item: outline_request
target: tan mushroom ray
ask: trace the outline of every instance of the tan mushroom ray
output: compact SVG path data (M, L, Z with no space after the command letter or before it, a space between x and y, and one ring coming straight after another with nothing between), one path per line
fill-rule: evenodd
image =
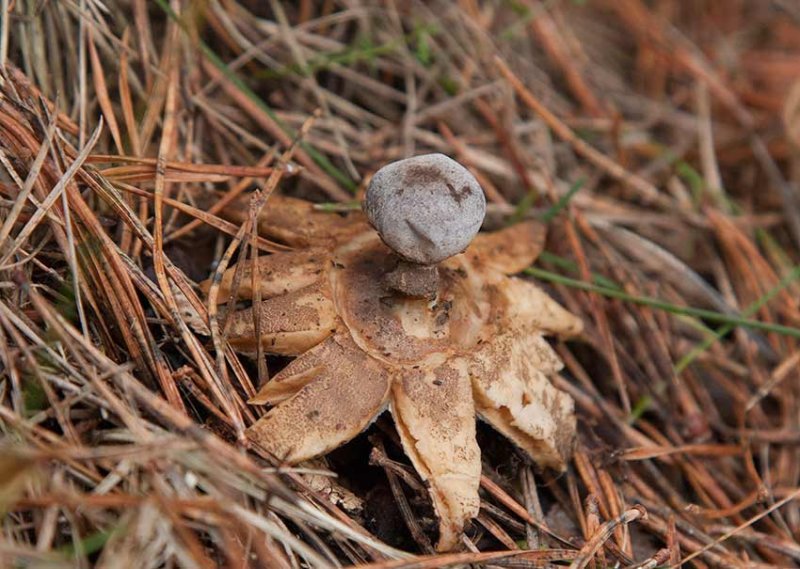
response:
M475 415L486 420L543 466L562 470L571 453L575 427L572 398L552 386L549 379L562 368L559 359L544 339L544 334L572 335L580 332L581 323L530 282L507 276L528 266L540 252L544 236L543 226L530 221L493 234L479 234L465 253L439 264L439 290L435 301L411 299L390 293L383 283L383 276L395 266L389 251L373 231L347 229L362 222L360 216L353 221L337 217L346 229L331 226L330 218L315 235L313 226L302 225L297 243L317 246L315 250L270 255L259 260L262 305L234 313L228 337L234 347L251 354L260 340L266 352L299 356L262 388L251 403L273 405L268 413L248 429L248 436L283 462L294 463L324 454L358 435L386 408L390 408L406 454L427 484L440 522L438 550L454 549L467 522L479 509L480 451L475 439ZM292 244L291 223L279 222L280 238ZM221 297L227 298L234 268L223 276ZM261 338L254 338L253 309L261 315ZM239 296L250 297L253 291L242 288ZM320 248L327 234L330 248Z

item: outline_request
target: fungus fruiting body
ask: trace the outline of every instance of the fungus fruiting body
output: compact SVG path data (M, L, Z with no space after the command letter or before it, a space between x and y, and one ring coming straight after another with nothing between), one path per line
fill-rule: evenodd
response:
M426 483L440 522L438 550L456 547L466 522L477 514L479 505L480 452L475 439L476 414L514 442L541 466L563 471L571 453L576 426L572 399L549 382L563 366L544 335L572 336L580 331L582 323L531 282L510 276L529 266L539 254L545 237L543 225L528 221L494 233L477 233L486 206L479 186L467 171L445 156L402 161L375 175L370 192L379 184L380 191L367 198L366 214L381 236L372 231L362 215L320 217L308 202L275 196L267 207L270 221L261 224L262 233L303 248L258 259L262 304L232 313L227 337L234 349L254 355L259 341L267 353L299 356L262 387L251 403L273 407L247 431L247 436L285 463L296 463L326 453L356 436L387 408L391 410L404 450ZM433 295L407 294L387 277L397 270L399 255L406 262L424 266L435 274ZM464 219L448 220L461 207L450 193L449 184L468 202ZM414 207L389 195L413 185ZM228 298L234 267L223 276L221 298ZM408 234L392 213L417 227ZM237 293L244 299L254 296L251 287L241 287ZM253 311L258 311L260 336L256 338ZM301 224L289 221L300 212L308 213ZM251 261L243 269L252 272Z

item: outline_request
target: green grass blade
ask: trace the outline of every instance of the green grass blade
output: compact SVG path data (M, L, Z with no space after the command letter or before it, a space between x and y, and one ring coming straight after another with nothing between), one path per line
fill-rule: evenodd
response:
M693 317L733 327L739 326L781 334L792 337L800 338L800 328L793 327L753 320L742 316L729 315L709 310L692 307L681 306L656 298L631 295L619 289L601 286L574 279L533 267L526 270L525 273L545 281L561 284L589 292L594 292L604 296L629 302L668 312L673 314ZM761 306L779 291L774 289L759 301ZM788 277L800 278L800 266L784 280L794 280ZM754 312L759 307L754 307L750 313Z
M574 274L579 274L580 271L578 265L573 261L547 251L543 251L539 257L540 261L554 265L554 266L568 271ZM623 290L617 283L601 274L592 273L591 276L594 283L600 286L613 289Z
M580 178L574 182L570 188L555 204L542 214L541 220L547 223L557 216L570 202L576 193L582 188L585 183L585 178Z
M675 368L676 374L684 370L700 355L716 342L731 332L737 326L733 323L727 323L714 331L711 336L696 346L676 363ZM743 316L747 317L755 313L762 307L788 286L800 278L800 266L797 266L782 279L780 280L778 284L742 311Z
M118 531L118 527L110 530L104 530L96 532L88 536L73 543L66 545L60 551L70 558L74 558L79 555L86 556L97 552L101 550L112 536Z

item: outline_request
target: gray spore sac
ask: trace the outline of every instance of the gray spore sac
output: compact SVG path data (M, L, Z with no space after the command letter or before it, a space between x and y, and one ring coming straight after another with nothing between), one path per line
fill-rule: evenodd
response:
M463 251L480 229L486 210L485 198L479 183L468 170L447 156L438 153L418 156L391 163L376 172L367 191L364 210L385 243L404 259L421 264L432 265Z

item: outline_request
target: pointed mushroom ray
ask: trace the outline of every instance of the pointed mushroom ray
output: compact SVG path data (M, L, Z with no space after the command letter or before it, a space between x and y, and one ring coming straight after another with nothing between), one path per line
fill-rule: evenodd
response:
M258 257L257 264L258 281L262 298L269 298L289 293L311 285L320 280L330 264L329 254L324 249L310 249L305 251L291 252L282 252ZM223 273L217 298L220 303L227 302L232 291L237 266L241 271L240 282L236 292L239 299L252 299L254 295L252 285L253 263L249 258L228 269ZM199 284L203 293L208 293L211 283L210 279Z
M299 389L293 394L283 393L283 400L248 430L247 434L282 462L295 463L320 455L348 441L365 429L385 409L390 385L388 370L359 350L345 333L327 339L323 349L325 357L320 366L312 366L311 374L300 384L294 384ZM274 378L271 383L292 381L288 378Z
M335 308L330 298L327 283L312 285L281 296L274 297L264 301L256 306L233 312L227 332L227 339L237 351L250 355L255 355L259 340L266 352L283 355L299 355L321 342L335 330L337 320ZM254 310L258 310L261 321L260 338L255 338Z
M294 395L321 373L338 357L340 358L340 342L334 341L334 335L325 340L294 359L284 368L263 385L256 395L247 402L252 405L276 405Z
M583 325L580 319L573 315L556 302L542 289L529 281L516 278L509 278L504 281L504 286L500 289L508 304L508 317L517 321L520 326L541 330L546 333L567 337L575 336L582 331Z
M491 269L508 275L519 273L533 264L543 250L545 242L546 229L544 225L537 221L529 220L495 232L478 234L465 253L468 257L488 264Z
M497 333L492 341L481 345L470 362L470 370L477 411L486 421L528 453L536 463L560 471L566 469L566 461L571 455L576 426L573 401L568 395L552 386L549 378L563 367L557 356L540 334L526 335L519 330Z
M404 449L420 476L428 483L434 506L440 521L438 551L448 551L457 544L466 522L477 515L479 507L478 490L481 472L480 451L475 439L475 413L466 361L459 359L453 359L432 369L408 370L393 385L392 412Z
M369 229L366 220L361 212L352 212L345 217L316 210L313 203L300 199L276 194L271 196L258 220L258 233L297 248L330 247L332 240L345 240L349 237ZM226 208L223 213L228 220L241 224L249 217L250 196L244 195Z

